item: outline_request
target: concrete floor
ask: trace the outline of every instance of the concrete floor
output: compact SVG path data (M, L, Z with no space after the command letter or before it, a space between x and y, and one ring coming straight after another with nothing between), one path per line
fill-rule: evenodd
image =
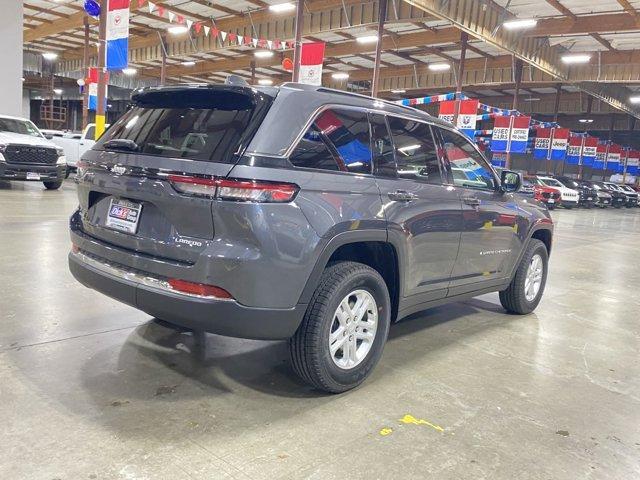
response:
M450 479L631 479L640 477L640 210L556 211L557 233L547 292L536 313L525 317L505 316L495 295L431 310L393 327L383 358L372 378L357 390L340 396L323 396L293 378L283 343L248 341L209 336L203 348L190 334L180 334L151 321L149 317L78 285L65 267L68 248L67 219L76 204L74 184L68 181L60 192L45 192L40 184L0 183L0 446L0 479L278 479L282 478L339 479L439 478Z

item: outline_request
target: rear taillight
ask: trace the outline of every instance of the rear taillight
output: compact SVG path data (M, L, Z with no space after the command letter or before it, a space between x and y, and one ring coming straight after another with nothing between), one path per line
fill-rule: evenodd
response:
M178 175L169 175L168 179L172 185L178 192L191 195L204 196L224 200L265 203L286 203L292 201L299 189L297 185L288 183L279 183L260 181L197 177Z
M231 294L225 290L219 287L196 283L178 279L168 279L169 286L174 290L178 292L205 297L210 297L225 300L234 300Z

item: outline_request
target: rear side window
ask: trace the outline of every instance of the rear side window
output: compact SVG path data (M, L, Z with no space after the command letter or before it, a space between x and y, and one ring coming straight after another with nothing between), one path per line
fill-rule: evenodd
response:
M452 173L454 185L469 188L495 190L496 186L496 181L491 169L488 164L476 150L469 140L464 136L448 130L440 129L443 141L443 147L449 161Z
M95 125L94 127L93 125L88 127L85 138L90 140L94 140L95 138Z
M395 149L395 156L397 167L397 177L401 178L410 179L433 184L442 184L440 164L430 126L428 124L411 120L389 116L388 118L390 131L392 136Z
M354 110L329 109L319 114L294 151L290 158L292 164L299 167L341 171L353 173L372 174L372 155L370 141L370 129L366 112Z
M132 109L107 131L97 144L96 149L105 149L105 143L111 140L124 139L133 141L137 146L136 153L165 157L182 158L209 162L230 163L234 161L235 156L244 144L249 132L254 131L258 122L256 110L260 109L259 101L249 94L233 91L202 90L189 92L161 91L143 96Z

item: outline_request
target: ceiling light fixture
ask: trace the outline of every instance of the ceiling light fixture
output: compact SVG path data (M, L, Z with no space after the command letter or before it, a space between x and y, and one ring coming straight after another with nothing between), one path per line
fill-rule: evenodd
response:
M629 100L631 103L636 104L640 103L640 96L636 95L630 97Z
M393 89L392 88L391 93L396 94L401 94L406 93L406 90L404 89Z
M46 52L42 54L43 58L47 60L52 61L58 58L58 54L54 52Z
M345 72L337 72L339 73L334 73L332 74L332 78L336 80L345 80L349 78L349 74Z
M295 10L296 6L292 3L288 2L287 3L283 3L271 5L269 6L269 10L275 13L281 13L289 11Z
M374 43L378 42L378 35L368 35L364 36L355 38L357 42L361 44Z
M267 50L257 50L259 51L255 51L254 56L257 58L269 58L273 57L274 53L273 51Z
M524 98L523 101L530 102L534 102L542 100L540 99L542 98L534 97L530 97L528 98Z
M516 20L512 20L504 22L503 25L504 28L510 30L524 29L528 28L532 28L536 26L538 22L534 19L520 19Z
M430 64L428 68L433 71L443 71L451 69L451 65L447 63L433 63L435 64Z
M131 76L136 74L137 73L137 69L130 67L122 70L122 73L128 76Z
M182 34L187 33L189 29L185 26L180 25L176 26L172 26L167 29L170 34L174 35L178 35Z
M562 61L567 64L586 63L590 61L591 57L591 55L587 54L574 54L570 55L566 55L562 57Z
M53 90L54 94L58 95L62 95L63 91L62 89L58 88L57 88Z
M579 119L579 122L582 123L589 124L594 122L594 120L592 119Z
M194 61L184 61L180 63L182 64L180 65L191 67L196 65L196 62Z

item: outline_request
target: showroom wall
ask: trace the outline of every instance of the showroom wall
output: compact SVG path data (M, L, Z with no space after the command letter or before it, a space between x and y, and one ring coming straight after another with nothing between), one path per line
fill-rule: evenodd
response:
M0 99L0 114L22 116L23 108L22 80L23 42L23 2L14 0L0 0L0 36L0 64L3 70L0 76L0 91L2 95Z

